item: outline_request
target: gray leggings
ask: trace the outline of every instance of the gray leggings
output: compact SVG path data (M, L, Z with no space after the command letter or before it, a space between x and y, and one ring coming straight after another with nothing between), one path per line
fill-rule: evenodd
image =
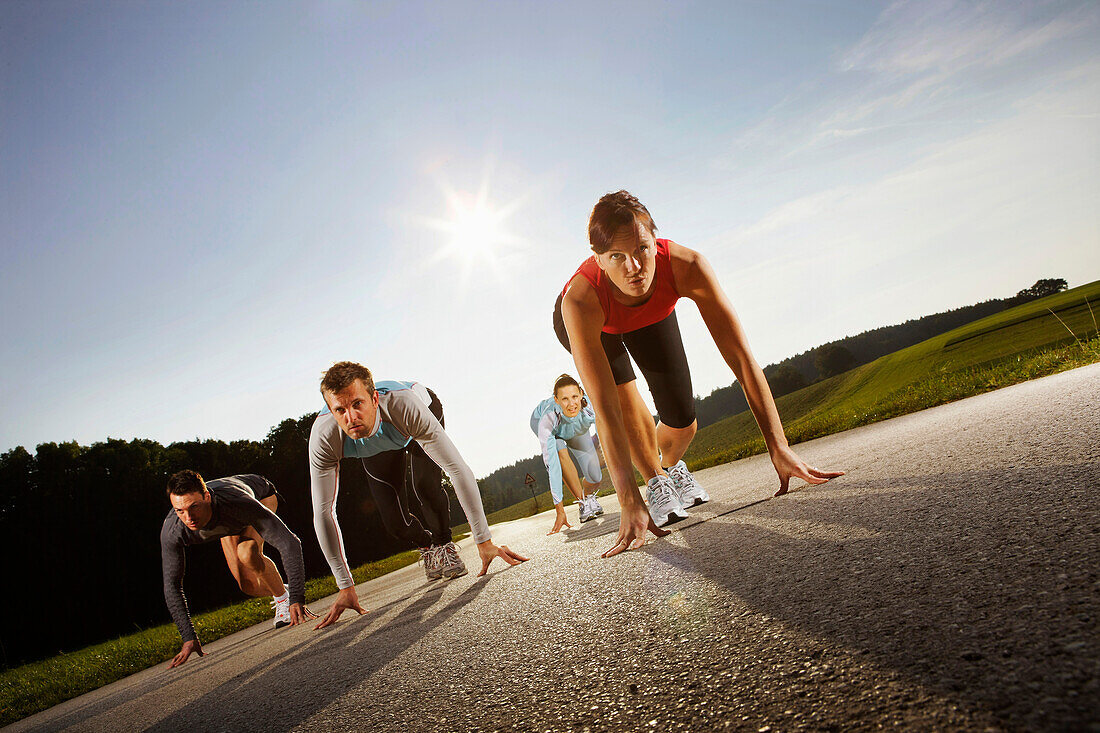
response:
M580 475L590 483L599 483L602 479L602 472L595 442L591 433L586 433L567 440L556 438L556 450L568 448L570 457L577 468ZM564 499L560 492L551 493L556 504ZM532 419L531 427L536 436L538 435L538 420Z

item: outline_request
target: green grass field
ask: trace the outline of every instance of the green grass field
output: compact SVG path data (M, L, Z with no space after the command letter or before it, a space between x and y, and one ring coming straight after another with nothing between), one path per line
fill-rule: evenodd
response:
M974 322L780 398L776 402L791 444L922 409L1079 366L1100 361L1100 337L1095 324L1100 320L1100 285L1098 281ZM165 663L177 653L181 642L174 625L169 624L0 673L0 725L7 724L156 664ZM764 444L751 413L745 411L700 430L685 458L693 471L764 451ZM194 621L202 641L209 642L271 618L268 599L255 599L197 616ZM550 491L488 515L490 525L525 517L552 507ZM418 552L406 552L353 570L356 584L417 562ZM330 577L307 582L307 603L336 592L335 581ZM456 540L469 531L465 525L455 528ZM599 493L612 491L606 475Z
M795 443L929 407L1100 360L1096 323L1100 320L1100 280L1078 288L1018 306L935 337L777 399L777 405L789 442ZM693 470L716 465L766 450L752 413L745 411L700 430L684 459Z

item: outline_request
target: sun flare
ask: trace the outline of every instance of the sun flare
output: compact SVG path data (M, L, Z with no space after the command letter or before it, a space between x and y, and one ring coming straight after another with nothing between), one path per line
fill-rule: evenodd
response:
M495 205L488 197L486 185L482 185L479 191L475 194L445 189L447 217L424 220L426 224L444 235L433 261L450 260L459 262L464 279L477 268L498 272L499 268L498 261L499 257L508 253L508 248L522 244L522 240L507 229L508 219L518 206L518 202L507 205Z

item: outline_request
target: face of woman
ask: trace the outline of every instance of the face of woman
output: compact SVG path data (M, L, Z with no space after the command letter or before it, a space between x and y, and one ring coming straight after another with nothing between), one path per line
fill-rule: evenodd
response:
M582 408L582 395L578 387L574 385L567 385L558 389L554 396L555 401L565 415L571 418L577 416L580 412Z
M625 227L619 230L612 240L610 249L606 253L596 255L596 261L615 287L630 299L642 299L648 294L653 284L655 272L656 243L652 234L648 229L636 221L633 230Z

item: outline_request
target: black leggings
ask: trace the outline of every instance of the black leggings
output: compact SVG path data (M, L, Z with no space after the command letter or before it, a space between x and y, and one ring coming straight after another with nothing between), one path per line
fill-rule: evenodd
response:
M601 333L601 342L616 384L621 385L635 380L636 376L630 361L631 356L638 365L649 387L660 420L671 428L688 428L695 420L695 407L689 368L674 310L670 315L661 321L624 334ZM562 296L558 295L554 312L554 326L556 335L567 351L571 351L561 309Z
M414 439L405 449L384 452L361 459L367 475L368 486L385 528L391 535L407 541L416 547L446 544L452 540L448 497L442 487L442 470L427 455ZM444 419L441 404L435 394L429 390L432 400L429 408L442 424ZM417 513L423 516L424 524L418 518Z

